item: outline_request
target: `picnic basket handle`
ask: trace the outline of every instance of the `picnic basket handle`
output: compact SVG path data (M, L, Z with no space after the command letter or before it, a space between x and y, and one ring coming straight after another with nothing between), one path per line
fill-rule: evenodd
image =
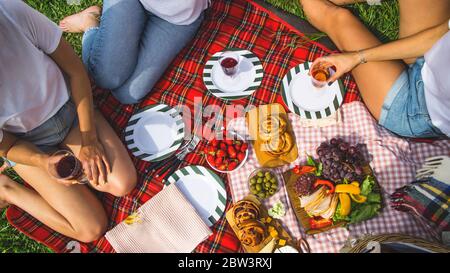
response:
M297 250L301 253L311 253L311 250L309 244L305 239L301 238L297 240L296 245Z

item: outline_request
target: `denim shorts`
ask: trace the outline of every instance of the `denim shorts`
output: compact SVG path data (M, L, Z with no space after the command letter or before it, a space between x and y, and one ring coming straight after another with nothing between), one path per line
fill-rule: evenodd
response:
M424 84L422 78L421 72L424 62L424 58L420 58L400 75L385 98L380 117L379 124L396 134L404 137L419 138L427 138L446 137L437 127L432 124L426 104L424 90Z
M49 153L57 150L60 143L62 143L73 127L78 125L78 119L75 104L70 100L64 104L56 114L35 129L25 133L14 133L15 136L20 139L34 144L43 152ZM6 162L11 166L15 166L15 163L7 160Z

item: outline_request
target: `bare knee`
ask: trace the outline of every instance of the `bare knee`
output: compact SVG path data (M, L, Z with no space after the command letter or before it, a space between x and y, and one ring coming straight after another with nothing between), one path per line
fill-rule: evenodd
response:
M95 241L103 237L107 230L107 226L108 224L105 216L105 219L96 219L95 221L91 221L88 223L84 223L77 228L75 232L76 232L75 239L81 242L88 243Z
M340 26L344 27L350 16L355 16L348 9L337 6L329 1L315 0L300 0L303 7L303 10L308 20L312 25L318 29L327 33L332 30L339 29Z
M108 178L108 182L109 186L107 192L117 197L122 197L127 195L136 187L137 181L137 175L136 171L133 167L131 170L130 168L127 172L120 174L115 174L110 178Z
M357 0L327 0L335 4L336 5L340 5L338 6L351 4L353 3L358 2L364 2L360 0L359 1Z

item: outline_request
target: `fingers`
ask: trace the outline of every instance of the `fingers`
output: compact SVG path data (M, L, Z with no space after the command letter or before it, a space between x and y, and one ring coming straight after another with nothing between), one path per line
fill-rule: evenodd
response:
M98 186L99 172L96 162L96 160L91 160L89 166L90 164L91 175L92 173L92 179L90 180L93 185Z
M61 179L57 179L56 181L61 184L67 187L71 186L77 183L75 182L77 181L69 180Z
M85 161L81 164L83 164L83 169L87 179L90 181L92 181L92 175L91 168L88 162Z
M332 83L339 79L343 74L338 71L335 72L337 73L335 73L329 78L327 82L330 83Z
M112 172L111 170L111 166L109 162L109 161L105 155L103 155L102 158L102 160L106 167L107 173L111 173Z
M96 166L99 172L99 175L98 180L102 185L106 184L107 178L107 167L106 167L103 159L98 159L96 162Z
M310 75L312 74L310 74L314 67L320 63L324 62L324 57L320 57L315 60L313 62L309 70L308 74Z

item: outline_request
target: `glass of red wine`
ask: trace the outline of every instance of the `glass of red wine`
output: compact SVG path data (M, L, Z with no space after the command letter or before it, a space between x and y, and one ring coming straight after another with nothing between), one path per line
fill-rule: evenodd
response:
M234 77L238 73L239 61L239 55L235 53L231 52L224 52L223 56L220 60L220 64L224 72L227 76Z
M65 150L61 150L54 153L50 158L48 166L48 170L50 174L55 178L59 180L69 180L76 181L76 184L88 184L89 182L84 173L81 162L78 159L72 152Z

